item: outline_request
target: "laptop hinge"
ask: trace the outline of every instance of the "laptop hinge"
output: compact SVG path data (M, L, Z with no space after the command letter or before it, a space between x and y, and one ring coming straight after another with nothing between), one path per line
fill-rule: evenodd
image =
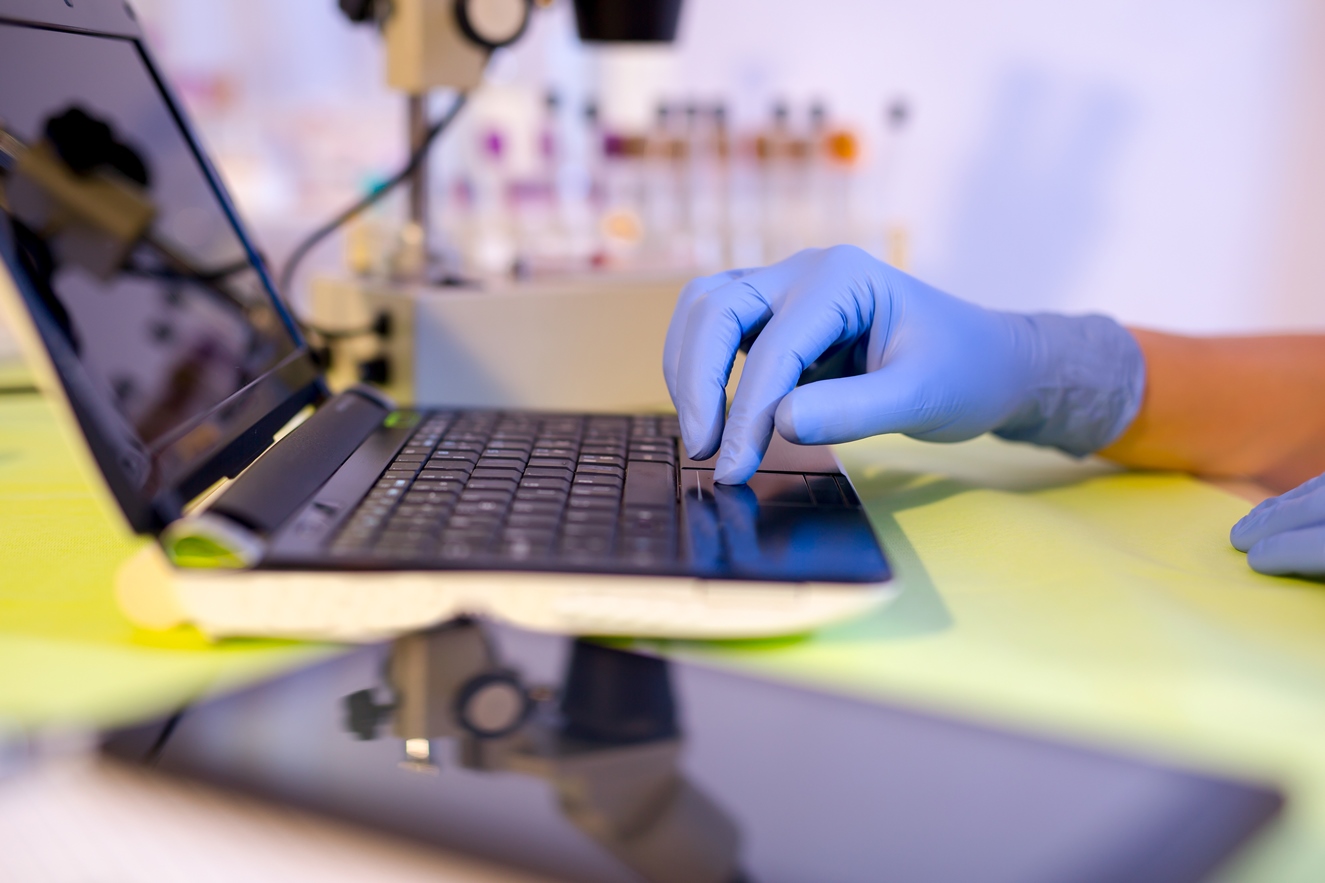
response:
M161 535L160 544L168 559L178 567L197 569L239 569L253 567L264 557L267 547L265 540L251 531L226 517L204 511L172 522Z
M259 536L269 536L317 491L391 413L389 401L374 391L367 393L353 388L335 396L321 407L306 421L266 451L232 482L207 510L208 515L222 517Z

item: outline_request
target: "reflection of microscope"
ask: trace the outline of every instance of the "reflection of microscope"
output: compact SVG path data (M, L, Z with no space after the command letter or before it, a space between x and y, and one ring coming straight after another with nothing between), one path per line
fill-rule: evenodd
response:
M107 281L123 272L165 275L196 283L217 301L252 319L249 300L232 291L225 280L250 266L247 260L219 270L204 270L172 244L158 236L152 229L158 208L149 196L150 172L145 162L131 147L117 139L110 125L75 105L45 122L45 139L29 145L0 125L0 206L49 252L42 263L76 265ZM149 268L132 264L133 254L141 244L161 267Z
M393 644L386 672L393 701L381 705L369 689L347 696L348 728L361 739L375 739L379 726L391 717L393 734L404 740L406 769L435 771L432 739L456 738L461 766L479 772L509 771L546 779L556 788L563 813L574 825L647 880L663 883L732 883L745 879L738 867L739 831L720 807L686 780L678 768L682 744L667 662L580 641L574 642L565 683L559 695L553 687L526 688L516 672L501 667L483 627L472 621L459 621L435 631L401 638Z

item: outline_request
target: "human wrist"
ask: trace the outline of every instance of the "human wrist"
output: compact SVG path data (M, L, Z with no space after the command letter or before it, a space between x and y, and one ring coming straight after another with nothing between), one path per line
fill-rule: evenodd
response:
M1132 334L1111 318L1095 315L1074 317L1048 313L1016 316L1025 334L1030 379L1024 401L1011 418L993 431L1002 438L1055 447L1077 457L1101 450L1121 436L1139 412L1145 391L1146 367L1142 351Z

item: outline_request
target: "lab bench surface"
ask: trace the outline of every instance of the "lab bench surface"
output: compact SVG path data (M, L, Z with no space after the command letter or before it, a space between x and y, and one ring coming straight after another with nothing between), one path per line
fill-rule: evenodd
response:
M665 654L866 698L875 697L1132 750L1277 782L1287 790L1291 807L1283 822L1221 879L1318 881L1325 871L1325 590L1316 583L1256 576L1227 541L1228 528L1250 505L1233 495L1183 476L1127 472L989 438L950 447L883 437L844 446L838 450L896 564L905 591L893 605L865 618L806 636L764 641L719 643L650 642ZM231 641L212 646L189 628L158 634L135 629L118 614L110 594L113 569L139 546L101 508L67 453L46 403L34 395L6 395L0 399L0 666L0 720L20 726L75 722L101 726L159 713L202 694L306 662L331 648L272 641Z

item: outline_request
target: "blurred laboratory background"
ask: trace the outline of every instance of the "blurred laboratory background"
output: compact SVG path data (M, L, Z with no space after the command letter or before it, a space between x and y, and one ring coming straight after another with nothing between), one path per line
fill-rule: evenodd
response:
M525 38L496 54L466 110L431 153L428 177L430 248L451 281L666 272L678 276L771 262L806 246L852 242L965 299L1018 310L1105 311L1131 323L1197 333L1325 328L1325 6L1315 0L1007 0L994 4L973 0L687 0L675 44L585 44L578 39L571 0L540 2ZM141 20L273 265L279 267L302 235L395 172L408 154L405 98L385 85L382 39L373 28L351 24L334 0L134 0ZM318 249L303 266L290 295L299 303L317 273L393 276L411 272L404 192L383 202ZM441 91L429 98L436 117L453 97Z

